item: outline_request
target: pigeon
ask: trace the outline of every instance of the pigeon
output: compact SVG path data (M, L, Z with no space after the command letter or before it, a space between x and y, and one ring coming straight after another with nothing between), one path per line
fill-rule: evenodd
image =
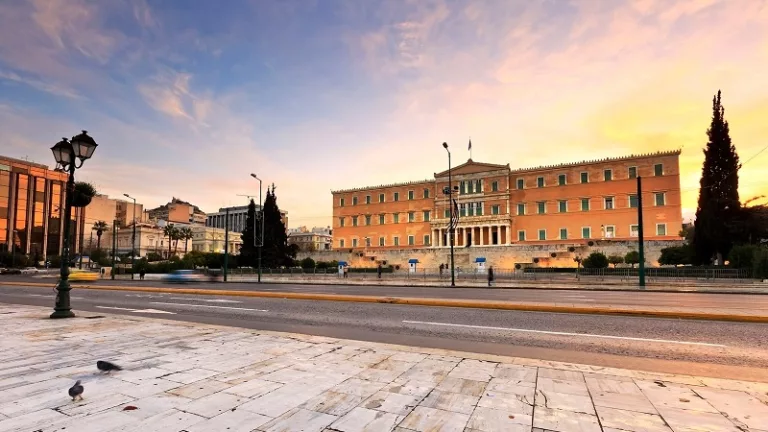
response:
M81 380L78 380L68 391L69 396L72 397L73 402L74 401L78 399L82 400L83 399L82 394L84 392L84 388L81 384Z
M108 372L115 371L119 371L123 369L117 365L107 361L98 360L100 361L97 361L97 367L100 371L110 373Z

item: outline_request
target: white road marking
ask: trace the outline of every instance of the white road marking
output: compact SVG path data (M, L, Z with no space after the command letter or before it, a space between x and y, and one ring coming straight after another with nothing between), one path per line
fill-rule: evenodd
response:
M94 306L97 308L104 309L119 310L132 311L137 310L134 308L124 308L120 307L102 306Z
M257 309L247 308L231 307L223 306L205 305L191 304L173 303L167 302L151 302L151 304L163 305L178 306L196 307L203 308L211 308L233 310L251 311L262 312L268 312L268 310Z
M36 294L27 294L24 296L35 297L49 297L48 295Z
M606 335L587 334L551 331L498 327L458 324L449 323L429 322L404 320L403 323L450 327L469 328L487 330L494 330L516 332L534 333L554 335L588 337L610 339L629 340L647 342L667 343L674 344L693 345L715 347L726 347L726 345L697 342L679 341L657 339L626 337Z
M240 301L224 299L198 299L196 300L201 301L213 303L243 303ZM182 300L184 301L189 300L189 297L170 297L167 299L174 300Z
M96 308L114 310L120 310L129 311L135 313L140 313L161 314L176 314L172 312L153 309L143 309L127 308L107 306L95 306Z

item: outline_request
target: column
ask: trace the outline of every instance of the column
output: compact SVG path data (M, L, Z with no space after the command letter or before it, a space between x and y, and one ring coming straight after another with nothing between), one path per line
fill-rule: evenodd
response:
M511 224L505 227L507 232L506 239L506 244L511 245L512 243L512 229Z
M435 247L439 247L441 246L441 242L440 233L439 229L434 229L433 232L433 244Z

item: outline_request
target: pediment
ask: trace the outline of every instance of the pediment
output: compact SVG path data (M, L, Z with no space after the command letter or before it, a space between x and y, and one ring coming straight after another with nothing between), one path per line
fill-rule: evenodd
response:
M472 174L495 171L504 170L509 171L510 168L509 164L502 165L498 164L493 164L480 162L476 162L470 159L468 161L451 169L451 175L461 175ZM435 173L435 178L448 177L448 170L442 171L444 172Z

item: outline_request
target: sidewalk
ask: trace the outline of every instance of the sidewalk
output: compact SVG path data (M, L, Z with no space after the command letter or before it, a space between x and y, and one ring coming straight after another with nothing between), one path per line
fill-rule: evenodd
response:
M643 372L525 359L416 348L133 317L123 317L80 312L78 319L47 320L50 309L0 304L0 322L7 331L0 341L0 431L66 431L89 432L128 431L246 432L325 431L412 431L611 432L670 431L765 432L768 428L768 384ZM109 375L98 375L94 364L100 359L112 360L126 369ZM85 387L84 401L72 402L66 391L79 378Z

